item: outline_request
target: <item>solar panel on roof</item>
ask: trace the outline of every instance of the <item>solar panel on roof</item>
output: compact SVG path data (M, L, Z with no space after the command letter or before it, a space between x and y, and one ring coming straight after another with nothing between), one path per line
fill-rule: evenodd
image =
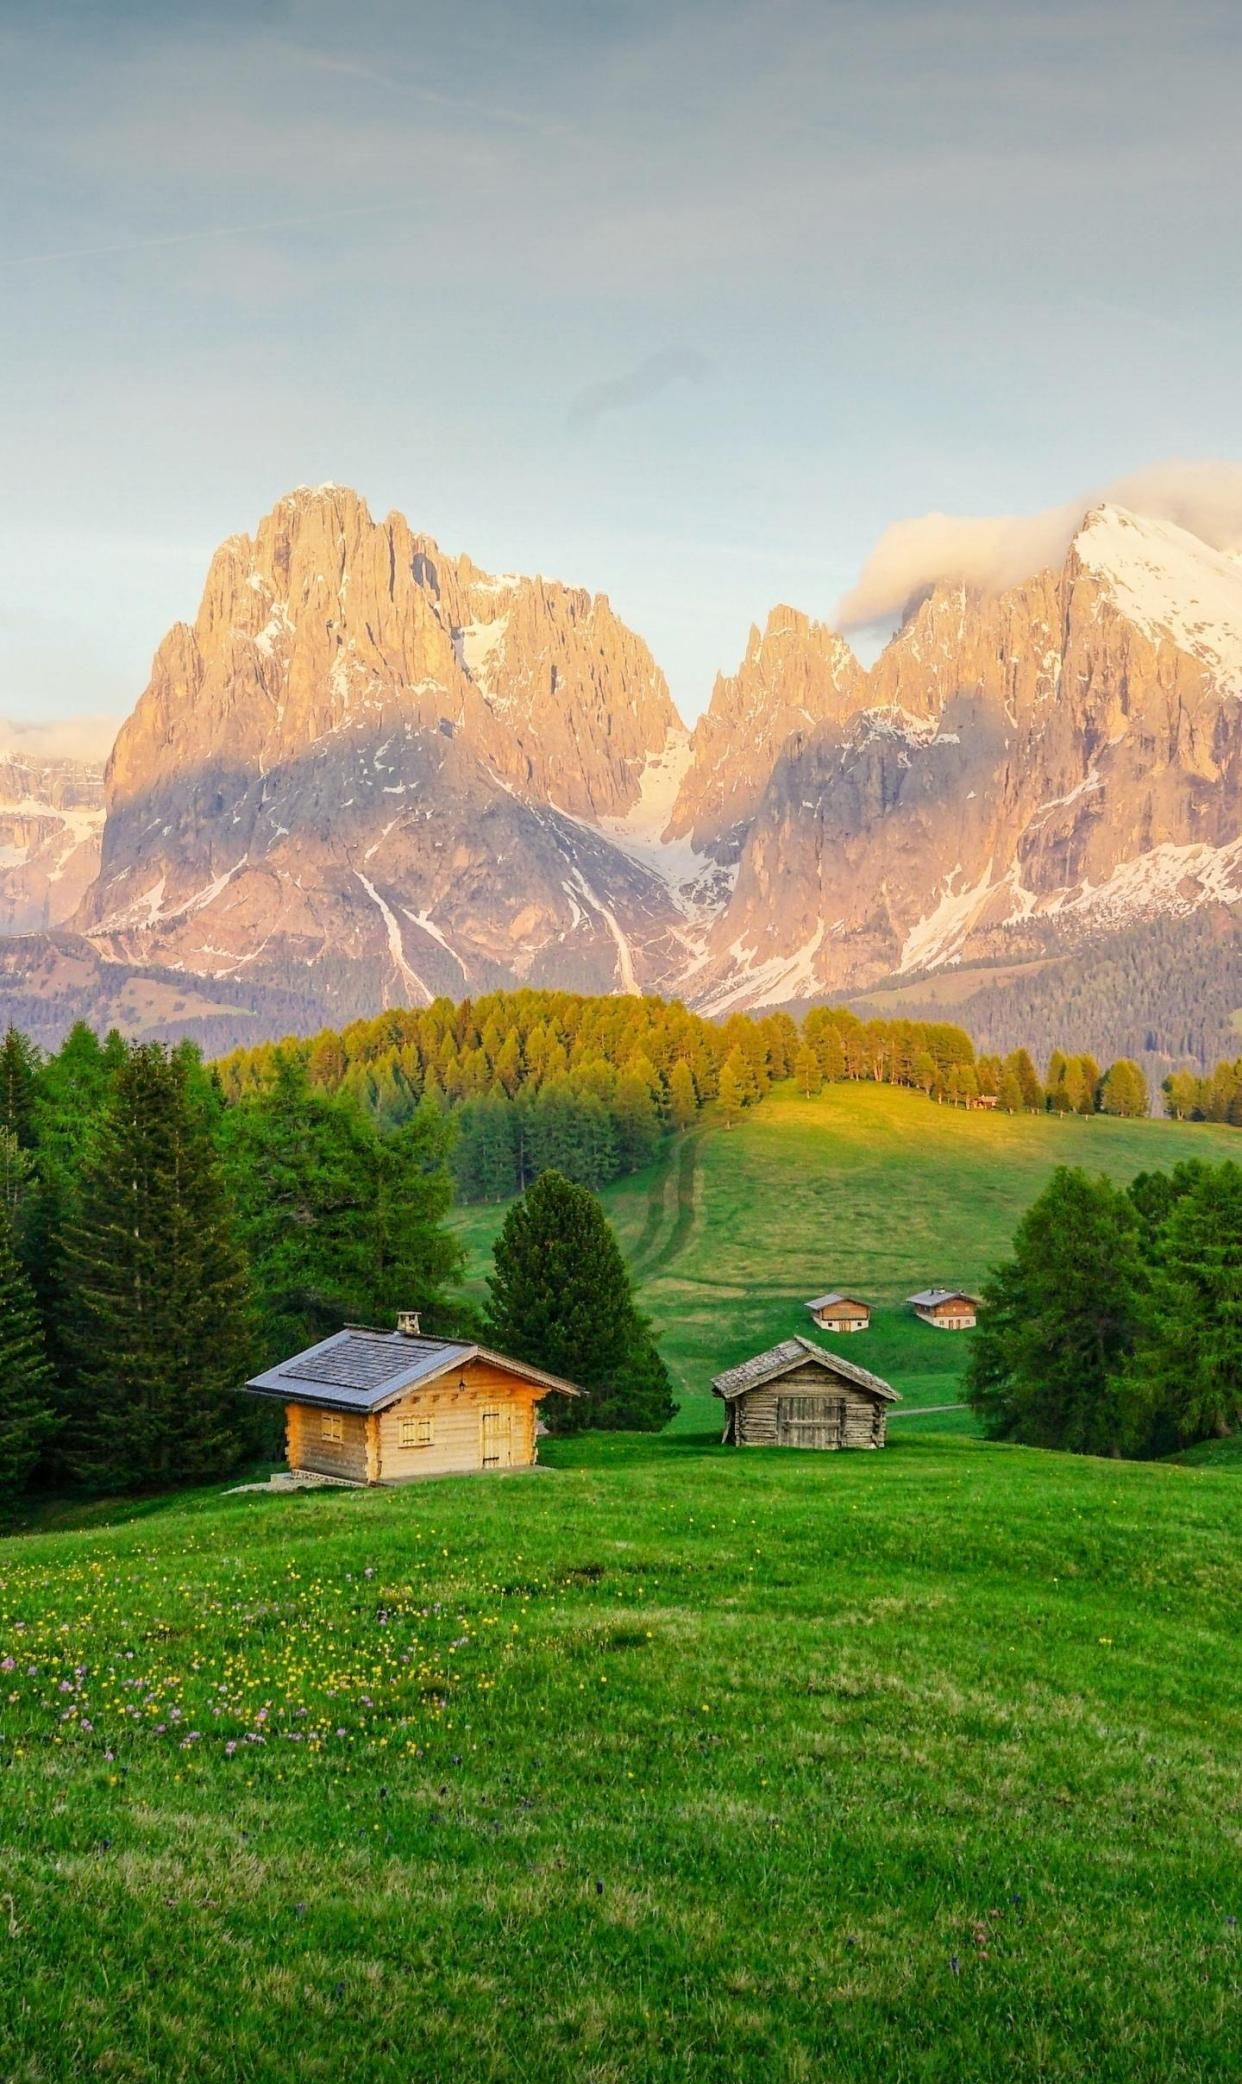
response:
M298 1358L295 1364L287 1365L281 1372L293 1378L363 1392L377 1389L392 1378L408 1374L417 1358L417 1349L397 1351L392 1345L363 1337L346 1335L324 1350Z

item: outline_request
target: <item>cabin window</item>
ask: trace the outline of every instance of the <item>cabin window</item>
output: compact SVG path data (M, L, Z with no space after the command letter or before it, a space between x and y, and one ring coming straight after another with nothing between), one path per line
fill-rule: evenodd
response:
M344 1439L344 1429L343 1418L340 1414L325 1412L321 1414L321 1439L326 1442L342 1443Z
M399 1445L402 1449L429 1446L433 1443L433 1417L422 1415L402 1416L399 1421Z

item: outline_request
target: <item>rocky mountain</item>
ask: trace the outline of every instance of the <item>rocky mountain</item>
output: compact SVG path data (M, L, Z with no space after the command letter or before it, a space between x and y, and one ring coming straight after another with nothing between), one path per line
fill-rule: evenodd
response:
M103 765L66 759L36 757L0 739L0 935L22 934L60 925L74 913L98 872L104 816Z
M175 626L157 652L150 681L117 741L107 773L108 814L100 873L80 913L79 925L110 957L312 992L333 1017L526 979L594 989L636 989L666 973L680 915L661 874L607 835L643 813L648 776L661 774L682 734L665 683L646 646L617 619L606 598L538 579L489 575L442 552L395 514L377 523L354 493L330 485L289 495L250 536L232 537L214 557L195 624Z
M697 998L716 1009L859 989L889 975L1042 957L1146 918L1242 896L1242 565L1174 527L1106 506L1088 514L1060 569L988 598L940 588L919 605L869 673L858 712L791 735L782 748L746 837L735 888L695 976Z
M716 1012L876 991L960 1002L974 989L992 1030L1008 1032L994 996L1014 984L1014 1005L1047 1006L1052 968L1106 941L1242 900L1242 562L1176 527L1106 504L1087 514L1060 565L993 594L943 584L918 601L869 671L831 628L778 606L688 735L650 652L601 597L541 579L486 573L337 486L287 496L250 536L232 537L213 558L197 619L170 631L108 765L101 863L71 922L116 989L122 969L210 982L208 1019L339 1021L387 1004L527 982L593 990L664 989ZM1148 966L1151 1050L1163 1048L1155 958ZM63 921L47 913L10 911L10 928ZM20 804L48 796L48 778L21 782ZM1186 1032L1183 1006L1166 1033Z

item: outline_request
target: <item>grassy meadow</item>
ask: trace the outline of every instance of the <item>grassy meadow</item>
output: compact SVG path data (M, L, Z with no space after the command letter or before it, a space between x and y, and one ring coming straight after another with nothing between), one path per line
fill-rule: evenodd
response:
M1240 1835L1242 1484L1210 1469L1094 1462L899 1431L882 1456L739 1454L677 1434L550 1443L546 1473L284 1497L200 1494L81 1531L18 1536L0 1546L0 2006L5 2080L324 2080L651 2080L1201 2080L1242 2071Z
M968 1116L867 1086L804 1103L778 1093L735 1131L704 1128L607 1199L686 1400L677 1425L660 1437L590 1436L544 1443L545 1470L376 1491L188 1495L68 1508L0 1544L0 2074L5 2083L298 2084L751 2084L1205 2084L1242 2075L1242 1659L1242 1486L1231 1442L1158 1466L1099 1462L983 1443L960 1410L899 1419L884 1454L826 1456L722 1450L711 1372L801 1325L800 1300L828 1282L859 1286L882 1305L878 1328L844 1348L894 1377L912 1407L954 1401L966 1341L911 1324L895 1305L916 1281L978 1279L1053 1164L1072 1154L1115 1173L1234 1147L1229 1132ZM462 1217L478 1271L497 1210Z
M719 1431L722 1409L709 1384L722 1369L800 1330L892 1381L912 1411L957 1402L970 1338L925 1327L901 1306L905 1295L931 1284L975 1286L1008 1247L1018 1219L1059 1163L1081 1163L1121 1181L1194 1155L1211 1161L1242 1154L1237 1130L1168 1122L1016 1116L938 1106L903 1089L858 1083L832 1085L808 1102L781 1086L732 1130L709 1124L674 1144L656 1167L611 1186L602 1197L620 1238L643 1308L651 1315L682 1406L673 1426L690 1432ZM830 1288L856 1289L876 1306L870 1332L837 1339L814 1330L802 1304ZM479 1297L503 1208L488 1206L460 1210L455 1220L469 1254L471 1285ZM969 1413L937 1414L935 1429L972 1427ZM925 1428L932 1421L901 1416L895 1422Z

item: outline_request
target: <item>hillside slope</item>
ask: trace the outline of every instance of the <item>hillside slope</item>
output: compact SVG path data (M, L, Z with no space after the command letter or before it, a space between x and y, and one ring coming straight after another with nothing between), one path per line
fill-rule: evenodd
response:
M128 1524L0 1542L2 2012L7 2074L53 2084L113 2075L133 2084L284 2084L288 2077L370 2083L685 2084L688 2073L720 2084L1041 2079L1047 2084L1198 2084L1242 2070L1235 1810L1242 1674L1235 1646L1242 1589L1242 1486L1231 1476L900 1437L882 1455L741 1454L670 1438L554 1443L545 1475L449 1480L404 1491L192 1499L136 1507Z
M603 1198L618 1231L644 1308L651 1314L682 1405L674 1428L697 1433L719 1428L721 1406L710 1394L711 1377L761 1348L810 1326L802 1302L834 1286L856 1290L879 1306L871 1331L839 1340L813 1335L894 1382L910 1408L956 1400L970 1335L937 1333L902 1308L904 1296L931 1283L976 1285L1008 1247L1017 1221L1059 1163L1082 1164L1120 1181L1190 1156L1242 1159L1242 1133L1206 1125L992 1114L939 1106L903 1089L853 1082L830 1086L809 1102L783 1086L731 1128L690 1133L654 1170L609 1187ZM459 1212L458 1220L479 1292L501 1211L493 1207Z

